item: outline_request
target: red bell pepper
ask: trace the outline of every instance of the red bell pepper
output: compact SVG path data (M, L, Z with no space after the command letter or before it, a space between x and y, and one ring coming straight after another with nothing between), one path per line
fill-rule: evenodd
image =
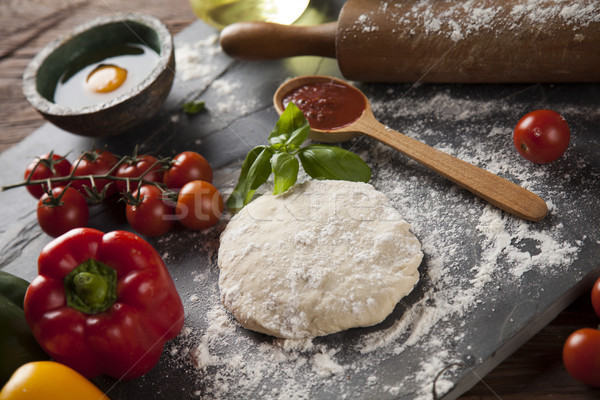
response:
M106 233L90 228L76 228L49 243L42 251L38 260L38 275L29 286L24 301L25 317L36 339L45 351L54 359L69 366L89 378L104 374L119 379L133 379L150 371L158 362L166 341L178 335L182 328L184 320L184 309L178 293L161 257L151 245L133 233L122 231Z

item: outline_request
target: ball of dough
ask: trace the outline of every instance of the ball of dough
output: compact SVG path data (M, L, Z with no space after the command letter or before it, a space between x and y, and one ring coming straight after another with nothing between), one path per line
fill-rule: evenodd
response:
M297 185L280 195L263 195L249 204L233 217L222 234L218 257L220 271L219 286L222 303L245 328L282 338L305 338L330 334L354 327L362 327L377 324L387 317L401 298L409 294L419 279L418 268L423 256L419 240L409 231L410 226L390 204L388 198L368 184L343 181L327 181L311 180Z

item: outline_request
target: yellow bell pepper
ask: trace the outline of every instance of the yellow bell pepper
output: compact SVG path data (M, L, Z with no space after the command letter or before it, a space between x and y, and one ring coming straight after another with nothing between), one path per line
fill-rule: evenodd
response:
M107 396L86 378L74 370L62 364L51 361L38 361L28 363L18 368L0 392L0 400L38 400L42 399L63 400L109 400Z

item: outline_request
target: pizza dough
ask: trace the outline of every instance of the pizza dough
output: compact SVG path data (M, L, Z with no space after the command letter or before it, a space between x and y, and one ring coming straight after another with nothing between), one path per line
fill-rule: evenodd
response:
M388 198L368 184L343 181L327 181L311 180L296 185L280 196L263 195L249 204L233 217L222 234L218 257L220 270L219 285L222 303L245 328L282 338L305 338L325 335L354 327L370 326L379 323L391 313L400 299L410 293L419 279L418 268L423 256L419 240L409 231L410 226L390 204Z

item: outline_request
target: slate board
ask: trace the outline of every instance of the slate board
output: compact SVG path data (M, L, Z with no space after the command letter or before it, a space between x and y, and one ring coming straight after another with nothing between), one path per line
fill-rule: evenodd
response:
M551 213L542 223L530 224L504 214L448 182L370 139L359 138L343 145L362 155L373 168L373 185L387 194L408 220L424 246L425 257L420 269L422 277L416 288L383 323L370 328L356 329L294 345L242 329L219 305L216 258L218 238L229 216L207 232L193 232L179 228L159 239L147 239L163 256L187 310L185 332L166 346L160 363L147 376L127 382L101 377L93 381L113 399L280 398L376 398L421 399L432 398L433 382L443 399L455 399L557 315L572 300L589 288L599 274L600 246L600 134L600 91L598 85L445 85L357 84L371 99L376 116L387 125L473 162L531 189L551 203ZM70 134L47 123L13 148L0 155L0 185L17 182L30 159L51 149L74 156L94 144L120 154L131 152L137 143L143 150L167 156L189 149L205 154L215 170L215 183L225 194L233 186L242 157L255 145L263 144L278 118L270 102L275 89L288 77L306 74L340 75L335 61L306 56L283 61L243 63L213 51L201 62L211 67L203 78L187 81L177 79L163 110L150 123L125 136L95 141ZM30 280L36 275L36 260L41 248L51 240L36 226L35 202L23 188L1 192L0 268ZM565 158L542 168L522 160L511 147L509 132L523 113L541 107L561 110L573 130L572 144ZM129 229L119 207L94 206L90 226L104 230ZM199 21L176 36L176 47L205 40L216 32ZM566 248L568 262L545 266L536 261L544 251L543 238ZM180 105L196 97L206 101L208 111L194 116L183 115ZM484 230L486 218L499 224L508 235L504 245ZM517 275L518 264L505 249L520 250L531 267ZM464 308L453 303L460 294L472 294ZM209 318L214 315L228 318L222 328ZM485 267L489 267L482 287L477 286ZM435 309L453 311L445 315L435 315ZM214 43L204 50L216 50Z

